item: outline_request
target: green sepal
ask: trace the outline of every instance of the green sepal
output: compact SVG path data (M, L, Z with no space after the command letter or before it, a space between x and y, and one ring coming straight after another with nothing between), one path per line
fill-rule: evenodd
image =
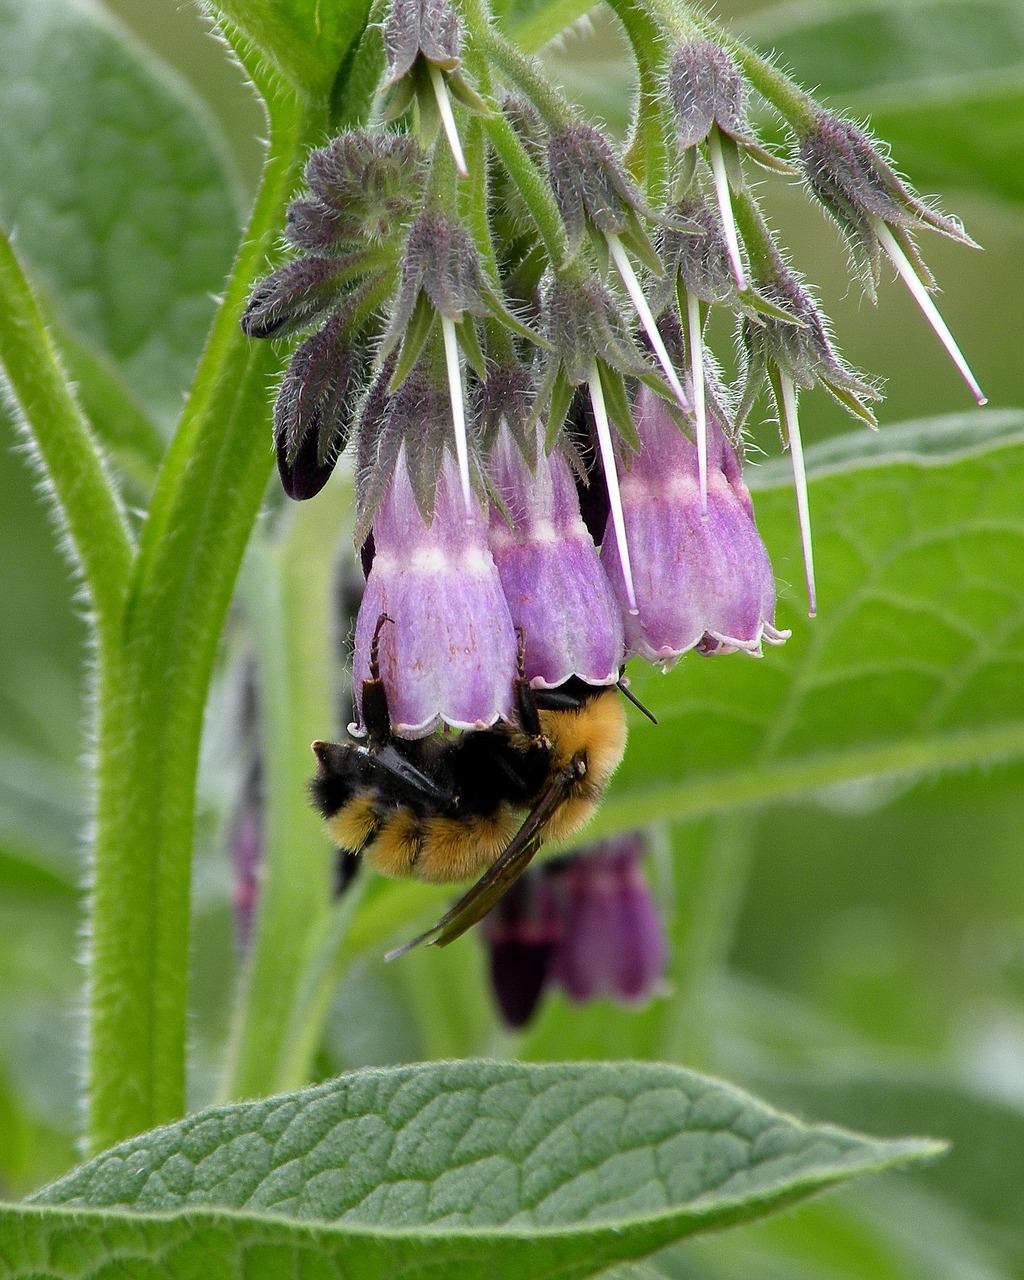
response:
M640 449L640 442L633 416L623 374L600 361L597 365L602 388L605 398L608 416L618 435L634 450ZM641 379L646 383L645 377Z
M421 292L418 298L404 335L395 368L389 384L389 394L393 394L408 376L418 359L435 326L437 313L427 297ZM380 364L389 355L395 344L392 340L378 352L377 363Z
M628 219L629 224L619 237L625 247L630 250L657 279L661 279L665 273L665 267L654 245L647 234L639 217L635 211L631 210Z
M545 447L549 452L554 445L564 424L574 396L576 388L569 380L560 364L552 364L551 368L553 372L545 381L538 396L538 406L547 405L547 423L545 433ZM546 387L550 380L550 391Z
M863 422L873 430L877 430L878 422L875 414L863 401L850 391L824 378L819 376L819 382L836 402L853 417Z
M475 321L472 316L465 314L463 320L455 324L455 329L458 343L465 355L469 365L479 378L484 379L487 374L487 362L480 344Z
M521 338L548 351L554 350L553 345L545 338L516 317L507 307L498 293L486 280L482 280L480 292L490 312L505 328Z
M744 312L756 323L758 314L777 321L802 329L807 328L807 324L792 312L776 305L765 298L756 289L748 289L736 292L736 299L748 309Z

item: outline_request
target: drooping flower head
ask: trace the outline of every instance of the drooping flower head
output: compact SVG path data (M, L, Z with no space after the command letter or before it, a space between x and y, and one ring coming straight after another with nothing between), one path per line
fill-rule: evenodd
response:
M297 253L256 286L241 323L252 338L297 338L277 398L273 434L284 489L298 499L318 493L351 440L356 459L356 541L371 572L357 636L357 684L367 674L369 638L376 632L397 734L424 735L441 725L476 726L511 717L518 626L527 678L538 689L574 676L591 685L616 680L624 650L667 666L685 652L750 651L784 637L774 624L774 583L740 471L737 437L705 372L716 364L704 347L709 307L733 312L743 379L738 424L768 396L792 454L812 611L814 590L806 480L797 414L798 390L819 383L863 421L871 422L875 385L844 362L813 293L790 268L747 177L749 167L803 177L810 194L832 213L873 288L882 251L888 254L965 370L926 293L931 284L910 235L923 226L963 240L963 229L922 202L863 130L825 110L752 50L667 6L640 0L644 17L629 31L642 72L628 144L620 147L569 103L536 62L459 0L388 0L382 7L383 65L374 120L313 151L305 170L306 189L290 204L285 235ZM606 527L587 539L572 497L572 404L588 398L609 515ZM747 107L755 93L779 113L789 137L788 162L760 144ZM411 108L400 132L385 124Z

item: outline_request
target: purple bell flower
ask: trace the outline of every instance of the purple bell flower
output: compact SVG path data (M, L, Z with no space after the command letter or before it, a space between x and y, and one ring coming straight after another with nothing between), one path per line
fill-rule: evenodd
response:
M527 1025L547 988L559 987L577 1004L603 996L625 1004L640 1004L658 991L666 968L668 949L662 922L642 869L644 842L642 834L633 832L583 848L526 872L485 919L481 930L490 950L492 984L505 1023L515 1029Z
M614 684L619 678L624 655L622 623L618 605L580 511L579 501L570 465L557 450L548 455L538 439L536 469L532 474L510 431L503 426L492 452L489 466L491 479L508 515L491 507L489 543L513 622L525 634L525 674L534 687L553 688L575 675L592 685Z
M641 448L620 480L627 541L631 553L637 613L631 614L615 540L605 538L601 557L620 602L625 622L627 650L665 667L691 648L705 654L742 650L759 657L762 643L781 644L790 634L774 627L775 591L771 564L755 524L749 492L743 482L739 458L713 413L708 416L708 489L706 514L701 514L696 447L679 428L659 396L642 386L637 394L635 417Z
M394 732L406 738L424 737L443 723L462 730L490 727L500 718L513 720L513 683L517 674L517 638L487 541L487 522L474 498L472 514L467 514L457 466L446 450L439 469L433 520L428 526L418 508L407 471L404 445L373 521L374 554L356 624L353 672L357 693L370 674L370 647L381 616L391 619L379 631L379 663Z

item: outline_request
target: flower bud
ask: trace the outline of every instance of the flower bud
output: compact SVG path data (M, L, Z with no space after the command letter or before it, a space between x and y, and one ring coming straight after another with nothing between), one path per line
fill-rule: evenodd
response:
M739 137L747 132L745 99L746 87L739 70L729 54L718 45L708 40L696 39L683 44L677 52L669 71L669 89L676 118L678 142L683 147L695 146L706 138L713 124L717 123L724 133Z
M517 641L497 571L487 545L487 523L475 499L472 515L467 515L455 461L446 450L440 462L432 520L427 524L414 496L403 447L373 520L374 555L356 625L353 672L358 697L364 680L370 679L370 647L380 618L390 619L379 630L379 663L394 733L411 739L425 736L443 723L462 730L490 727L500 718L514 720L513 686L517 673Z
M668 73L669 96L674 110L679 144L686 149L704 141L715 126L760 164L779 172L791 172L790 167L762 148L755 137L747 116L747 85L738 66L727 51L712 41L697 39L684 43L677 51Z
M749 493L742 480L739 458L714 413L708 413L708 471L706 515L701 512L696 448L675 422L663 400L645 387L639 389L634 413L641 447L620 482L626 534L632 560L637 613L630 613L623 575L615 541L606 537L600 554L624 614L627 650L665 667L694 647L703 653L730 652L738 648L759 656L763 639L778 644L788 636L774 627L775 590L770 561L755 524Z
M359 245L386 240L404 223L418 203L425 173L419 149L409 135L369 132L344 132L326 146L312 151L305 167L305 180L316 200L333 215L332 223L334 239Z
M505 511L492 506L489 541L513 622L525 635L525 675L535 687L552 688L576 675L593 686L616 683L623 659L623 632L618 607L590 534L581 516L574 480L568 463L557 450L548 455L538 441L536 471L531 471L507 428L503 428L490 457L490 476Z
M527 872L516 881L482 922L482 936L490 951L490 971L495 997L506 1025L519 1030L530 1021L541 999L548 977L554 952L564 930L546 868L540 868L534 872Z
M553 133L548 144L548 167L552 190L566 226L572 251L578 249L589 221L601 235L643 234L637 219L638 214L650 215L608 142L598 130L588 125L577 123Z
M787 321L767 312L754 319L747 315L741 323L740 336L745 363L745 384L739 416L741 421L752 403L765 371L775 367L798 387L808 389L819 383L848 412L874 426L875 417L867 402L881 399L875 385L846 363L835 348L830 337L826 319L814 299L795 274L776 255L771 273L762 274L757 281L758 295L779 313L793 318Z
M643 837L635 832L588 847L567 862L561 872L558 888L563 896L562 908L563 932L551 962L549 984L560 985L572 1001L581 1002L604 996L626 1003L641 1003L655 992L663 976L667 958L667 944L661 920L642 869Z
M352 390L358 379L359 360L347 333L347 317L338 312L318 331L300 345L294 353L280 388L274 409L274 441L282 486L289 497L301 500L315 496L327 482L348 439Z
M461 36L457 13L448 0L392 0L383 28L388 73L385 85L392 85L409 73L418 56L422 55L427 61L449 71L457 67L460 61Z
M877 284L880 270L880 245L875 225L878 220L894 229L902 245L919 266L923 267L906 233L916 227L928 227L963 243L974 245L958 220L941 214L930 207L899 177L877 145L853 123L822 109L814 116L814 124L800 136L797 159L812 192L834 218L847 239L854 260L872 291Z

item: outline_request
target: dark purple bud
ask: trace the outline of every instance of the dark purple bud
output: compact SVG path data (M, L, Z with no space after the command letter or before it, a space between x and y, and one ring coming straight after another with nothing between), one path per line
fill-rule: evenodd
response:
M668 305L678 276L687 292L707 304L722 302L734 296L736 285L725 236L720 218L714 209L697 196L677 203L672 212L689 225L687 231L668 226L662 234L661 255L666 267L665 294L661 305Z
M565 273L555 276L547 297L548 336L559 357L567 379L573 386L588 382L597 360L625 374L638 375L650 371L629 336L629 327L619 312L613 298L597 278Z
M534 686L552 688L576 676L593 685L613 684L618 680L623 659L623 632L618 606L597 554L593 540L582 519L573 476L566 460L556 451L547 455L540 440L536 446L537 461L533 473L507 429L500 434L490 459L490 475L504 512L492 507L489 541L513 622L525 634L525 674Z
M475 499L468 513L455 462L447 451L440 464L432 523L426 523L414 496L403 448L373 520L374 556L357 622L353 671L357 691L369 676L370 644L382 614L391 619L379 633L380 668L395 733L410 738L424 737L443 723L459 729L487 728L499 719L514 720L512 697L517 668L517 641L497 571L487 545L487 522Z
M490 971L495 996L505 1023L514 1030L527 1026L539 1003L548 977L552 959L563 928L545 869L521 876L484 919L481 926L482 936L490 951Z
M333 255L345 247L345 222L337 210L331 208L317 198L301 197L292 201L287 210L285 236L292 245L315 255Z
M761 165L778 172L793 173L790 166L763 148L756 139L747 116L747 86L739 68L728 52L711 41L696 39L680 47L669 70L668 87L676 118L678 140L685 149L705 141L714 125Z
M392 0L383 28L387 71L386 85L393 84L409 73L418 55L446 70L454 70L460 63L461 35L455 8L446 0Z
M809 388L819 383L849 412L875 426L874 415L866 402L880 400L880 393L874 385L844 361L831 342L825 318L812 297L796 275L776 256L772 274L759 276L756 292L771 306L792 317L798 323L791 323L764 312L755 319L748 317L742 321L740 333L746 364L746 384L739 416L741 420L749 409L764 369L776 367L798 387Z
M746 140L749 130L746 119L746 86L738 67L726 51L711 41L698 39L687 42L679 48L669 70L669 89L676 118L679 144L684 147L694 146L706 138L713 124L717 124L722 131L740 140Z
M240 321L243 332L251 338L281 337L312 322L337 301L347 280L358 270L363 258L361 254L344 258L298 258L284 265L257 285L252 294Z
M625 624L627 650L665 668L691 648L703 653L743 651L759 656L762 642L779 643L789 635L774 628L775 589L770 561L754 521L749 493L743 482L738 457L715 414L708 413L708 474L706 514L701 511L696 447L675 422L662 398L645 387L639 388L634 416L641 446L620 481L627 541L632 561L637 614L629 613L626 587L615 540L606 537L600 556L620 602Z
M387 239L409 218L419 199L425 172L420 150L412 136L388 132L370 133L360 131L343 133L326 146L312 151L304 171L306 182L331 225L331 233L335 240L362 243Z
M602 233L620 235L635 226L636 214L648 212L608 142L598 130L586 124L576 124L552 134L548 144L548 167L552 190L566 225L573 251L580 245L588 220Z
M347 316L340 312L296 349L279 391L274 410L274 439L282 485L289 497L302 500L315 496L326 482L347 442L351 419L351 397L361 363L347 335Z
M817 112L813 125L800 136L796 158L813 193L832 215L848 240L853 257L872 289L877 284L880 266L880 247L875 223L879 221L900 232L906 250L909 230L926 226L962 243L974 244L957 219L942 215L924 203L914 190L899 177L877 144L853 123L824 110ZM920 262L911 250L910 256Z
M471 237L464 227L434 211L427 211L421 215L411 229L407 240L400 284L390 321L382 343L382 350L385 354L394 349L404 336L421 295L425 295L436 312L455 323L461 322L465 313L481 316L487 314L489 307L483 296L479 256Z
M553 876L558 875L556 890L562 897L563 935L551 962L550 983L560 985L572 1001L582 1002L604 996L626 1003L641 1003L655 993L663 977L668 953L664 930L642 868L643 838L638 833L629 833L575 852Z

